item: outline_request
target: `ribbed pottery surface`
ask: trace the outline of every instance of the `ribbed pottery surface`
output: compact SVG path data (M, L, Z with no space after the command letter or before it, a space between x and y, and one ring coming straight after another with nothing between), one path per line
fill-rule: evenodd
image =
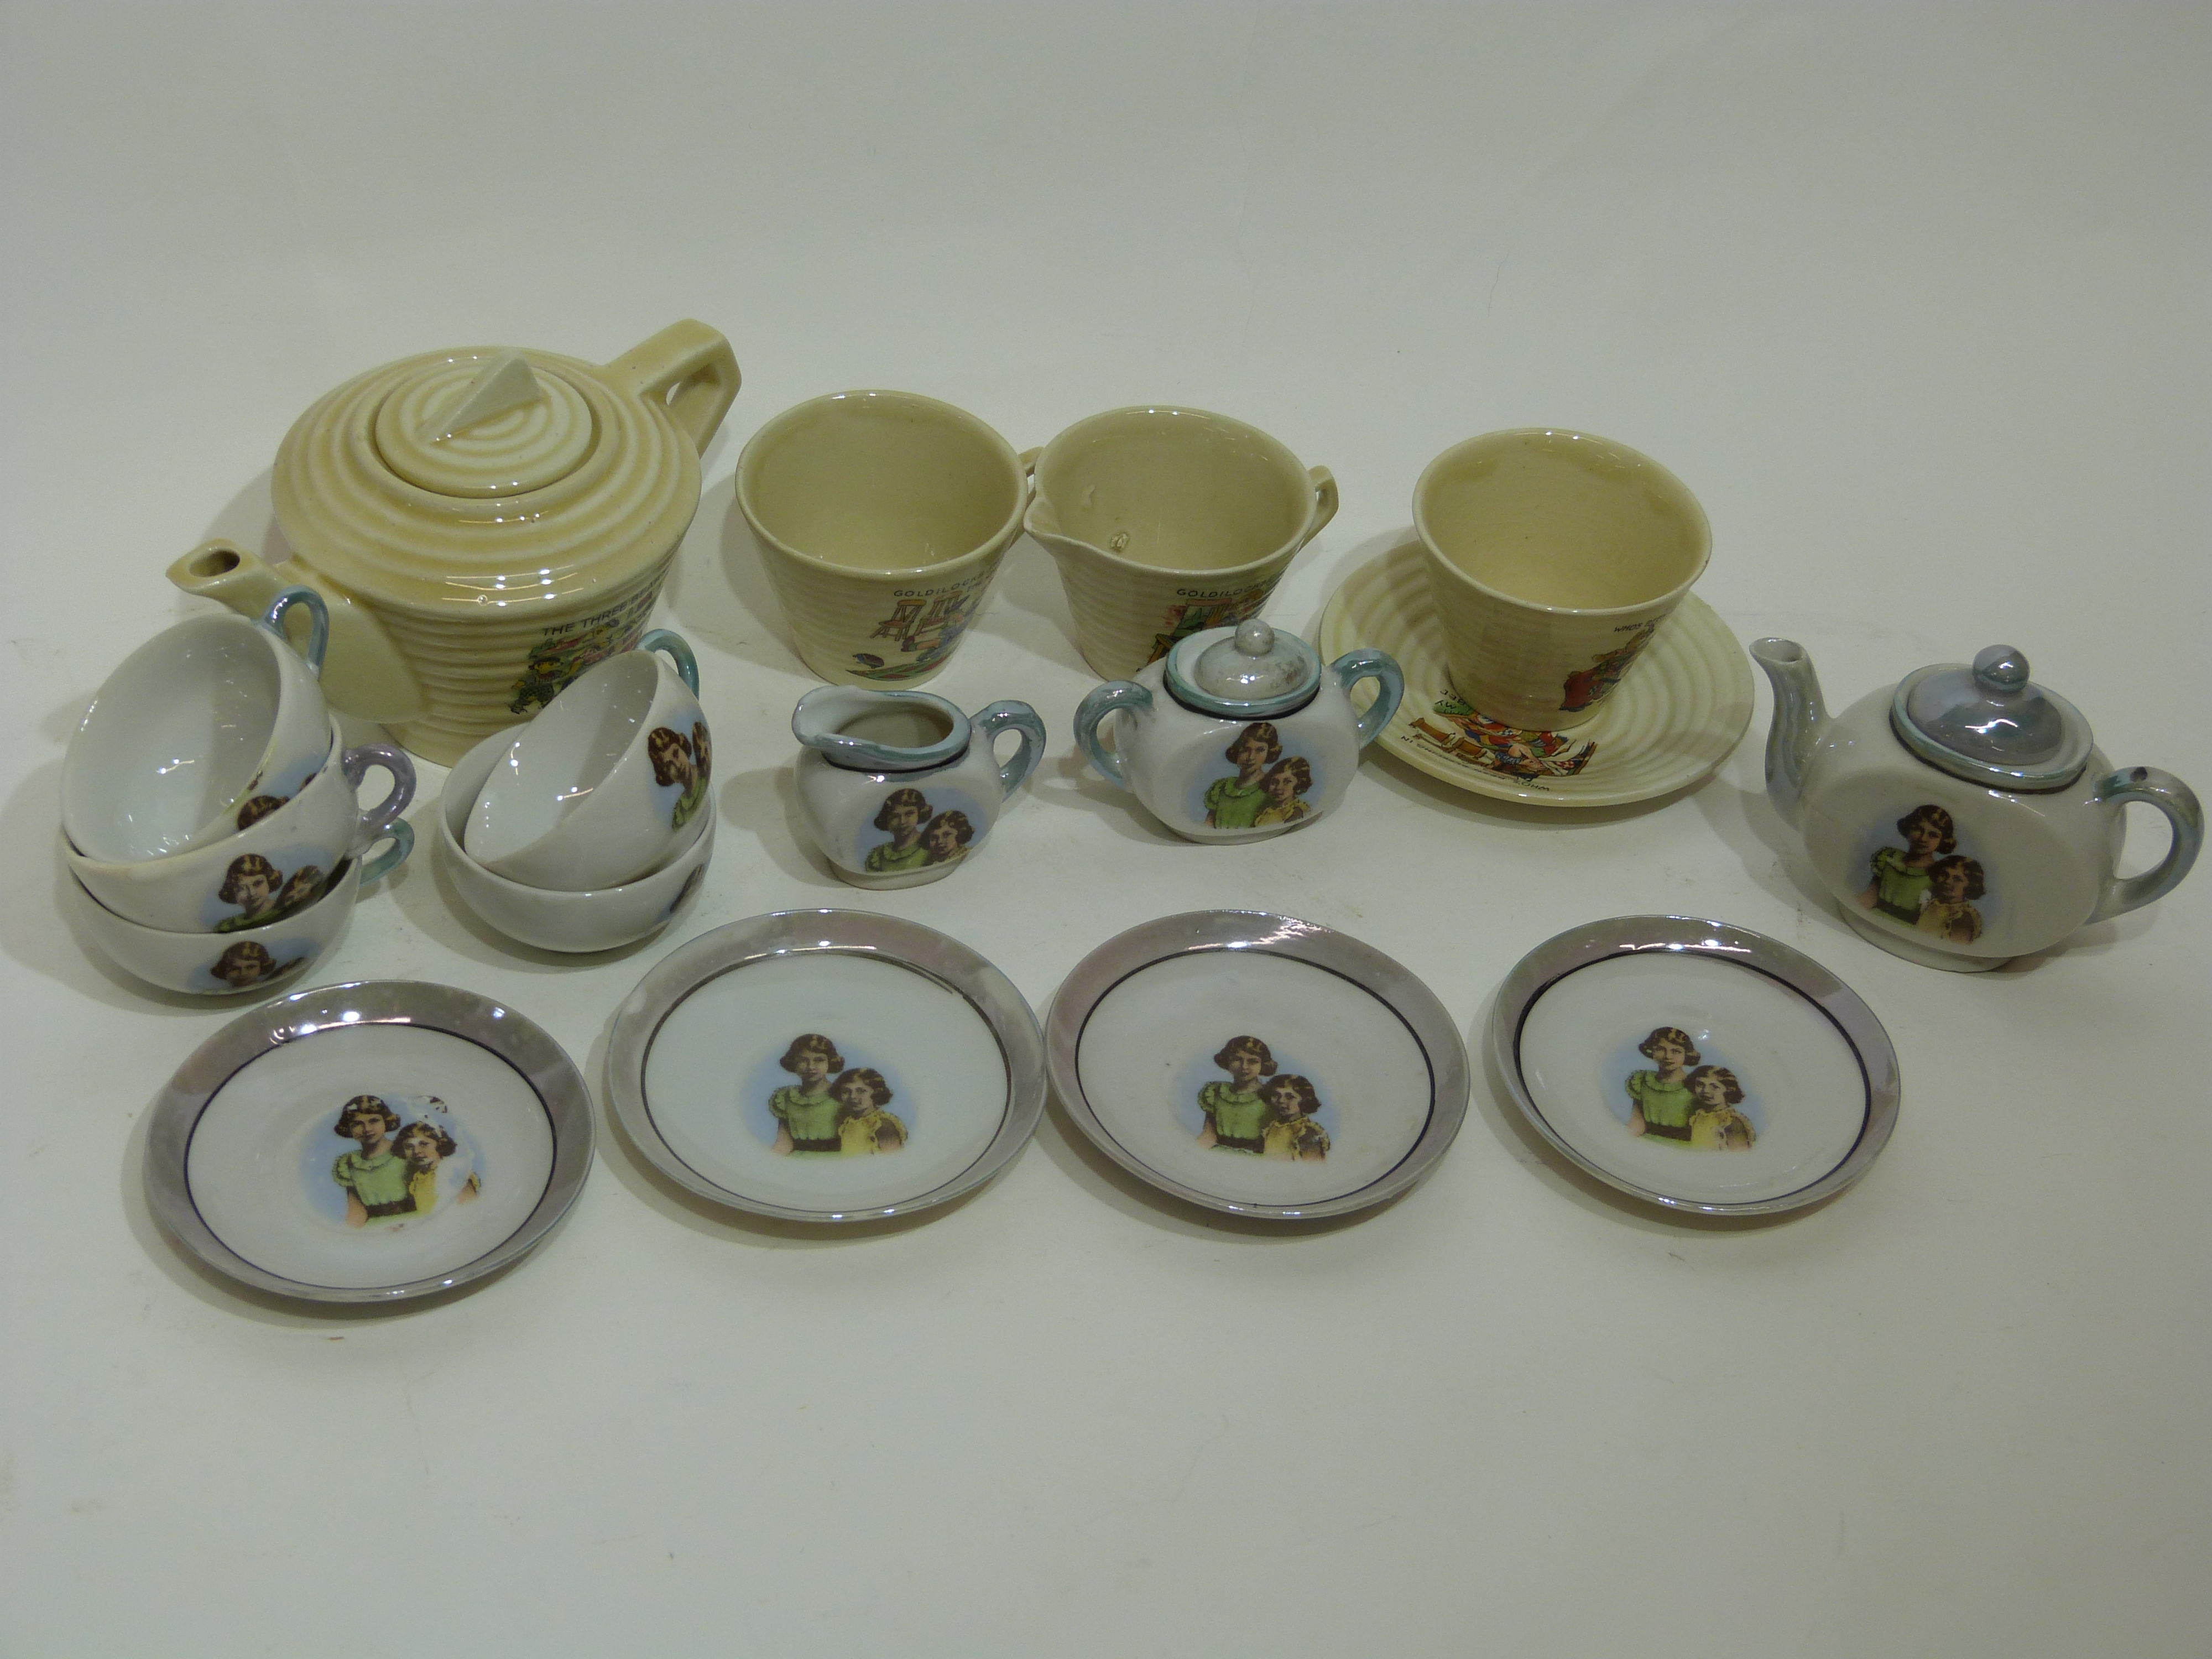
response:
M450 459L476 479L496 476L492 457L505 452L519 481L550 480L510 494L443 493L413 483L394 469L379 441L400 447L400 464L423 473L420 430L465 387L468 369L502 355L492 348L473 348L399 360L339 386L306 411L282 441L271 477L272 503L289 542L309 563L386 616L394 610L482 615L482 607L527 601L553 622L634 579L667 554L690 523L700 490L696 452L665 415L641 398L618 393L588 363L546 353L524 353L547 390L538 402L500 415L465 434Z
M1420 544L1409 532L1401 543L1351 574L1329 599L1316 634L1324 659L1361 646L1377 647L1395 656L1406 678L1404 700L1376 744L1412 766L1471 793L1559 807L1595 807L1646 799L1687 787L1706 775L1732 751L1749 723L1753 698L1749 659L1713 609L1692 594L1685 598L1593 720L1567 733L1520 731L1484 720L1455 696L1449 682L1442 622L1432 603ZM1355 690L1354 704L1364 708L1375 693L1364 684Z
M1082 653L1091 667L1107 678L1127 678L1163 654L1176 641L1200 631L1231 625L1258 612L1297 551L1295 546L1257 566L1246 567L1226 580L1210 574L1160 571L1053 548Z

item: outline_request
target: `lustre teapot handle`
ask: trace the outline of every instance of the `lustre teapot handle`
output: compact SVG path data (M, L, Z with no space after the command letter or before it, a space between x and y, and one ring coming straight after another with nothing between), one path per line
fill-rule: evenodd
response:
M668 326L604 367L604 374L622 391L662 407L697 451L702 453L720 424L740 386L740 371L726 337L701 322L686 319Z
M1019 735L1019 743L1012 759L996 769L1003 796L1010 797L1029 779L1041 757L1047 736L1043 722L1029 703L1009 700L991 704L970 718L971 731L983 738L987 751L996 764L995 739L1000 732L1012 730Z
M1363 749L1381 732L1399 708L1405 687L1401 670L1393 657L1380 649L1366 647L1345 653L1329 665L1348 698L1352 687L1360 680L1372 678L1379 684L1378 695L1357 720L1357 732Z
M2154 806L2168 818L2172 841L2165 859L2152 871L2125 879L2109 871L2104 879L2097 908L2087 920L2092 922L2110 919L2155 901L2179 884L2192 866L2203 843L2203 826L2201 805L2191 790L2179 779L2160 769L2139 767L2114 772L2099 784L2094 796L2099 803L2118 805L2136 800Z
M696 656L682 636L669 629L653 629L642 635L635 648L645 652L659 652L668 656L688 690L696 697L699 694L699 677Z
M1118 750L1105 749L1098 740L1098 728L1104 717L1118 709L1135 714L1150 709L1153 700L1149 690L1132 681L1118 680L1100 684L1084 698L1074 717L1077 741L1101 776L1125 789L1132 788L1124 769L1125 757Z

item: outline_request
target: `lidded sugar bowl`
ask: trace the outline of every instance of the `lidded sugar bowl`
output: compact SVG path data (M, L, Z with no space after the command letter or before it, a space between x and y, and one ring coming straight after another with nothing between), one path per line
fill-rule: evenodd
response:
M1262 839L1318 817L1340 801L1365 747L1386 726L1402 696L1402 675L1395 659L1380 650L1363 647L1323 665L1312 645L1256 617L1188 636L1127 680L1110 681L1094 689L1077 709L1077 739L1101 775L1130 790L1166 826L1187 839L1229 842ZM1379 693L1363 714L1348 699L1352 685L1371 678ZM1113 749L1101 742L1100 726L1115 713L1121 716Z
M588 665L636 643L701 495L699 458L736 395L740 374L727 339L703 324L677 322L604 367L539 350L472 347L404 358L348 380L307 409L282 441L271 476L271 501L291 556L273 570L248 549L213 541L179 558L167 573L178 586L253 614L286 584L313 586L331 608L331 641L324 686L336 707L386 725L408 750L449 765L486 735L536 711Z
M2192 866L2203 838L2198 799L2181 781L2154 768L2112 769L2077 708L2030 679L2027 658L2009 646L1990 646L1967 665L1926 666L1830 715L1808 653L1796 642L1769 637L1749 648L1774 685L1775 710L1765 756L1768 794L1784 819L1799 828L1815 870L1855 929L1880 946L1929 967L1977 970L2055 945L2081 926L2147 905L2176 886ZM2154 870L2128 878L2118 875L2124 805L2133 800L2158 808L2172 827L2171 848Z

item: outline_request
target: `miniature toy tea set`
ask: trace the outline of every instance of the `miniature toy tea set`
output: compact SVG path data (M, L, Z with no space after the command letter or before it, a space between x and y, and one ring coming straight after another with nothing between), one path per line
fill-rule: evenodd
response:
M1075 711L1078 748L1159 823L1194 842L1261 841L1327 816L1373 744L1468 791L1570 807L1644 799L1698 782L1740 740L1753 703L1743 650L1692 589L1711 552L1704 511L1666 468L1612 441L1552 428L1492 433L1443 452L1415 487L1413 536L1345 579L1310 642L1256 616L1290 562L1337 511L1334 479L1242 422L1176 407L1109 410L1022 455L975 416L914 393L855 391L809 400L763 424L738 456L735 491L800 659L824 681L793 711L799 817L830 869L854 886L897 888L945 878L980 853L1043 755L1045 722L1018 700L968 712L929 691L1024 530L1057 561L1081 653L1107 678ZM715 845L711 736L689 646L647 621L700 495L698 459L738 388L727 340L684 321L603 368L544 352L476 349L411 357L349 380L303 414L280 446L271 494L292 556L273 568L234 544L210 542L171 566L172 580L246 614L192 617L132 653L95 697L64 767L63 854L85 931L125 969L168 990L260 993L299 975L335 939L360 890L408 856L413 766L390 744L340 749L332 707L385 723L403 746L450 768L436 815L441 864L460 902L502 936L557 953L613 950L665 927L699 888ZM1364 943L1295 917L1215 910L1145 922L1100 946L1067 976L1042 1027L1004 975L961 942L895 917L809 909L735 921L686 943L647 973L617 1016L607 1058L611 1104L649 1163L710 1202L783 1218L834 1223L940 1205L987 1182L1029 1138L1050 1084L1105 1158L1184 1202L1284 1221L1354 1212L1404 1192L1444 1152L1463 1121L1471 1079L1459 1031L1419 979ZM190 1250L247 1285L304 1300L396 1301L448 1288L514 1261L551 1231L589 1168L589 1097L557 1043L519 1015L454 988L391 981L300 991L234 1021L185 1062L152 1115L147 1182L155 1212ZM2080 716L2006 647L1914 675L1829 717L1801 647L1769 639L1752 647L1777 688L1768 787L1850 922L1875 944L1929 966L1985 968L2163 895L2187 873L2202 841L2196 799L2166 773L2111 768ZM1825 1200L1864 1173L1895 1121L1897 1060L1872 1012L1817 962L1722 921L1633 916L1577 927L1530 952L1500 989L1489 1038L1504 1085L1535 1133L1593 1177L1656 1206L1711 1213L1771 1214ZM2118 878L2121 806L2133 800L2167 815L2173 847L2155 871ZM374 808L357 792L374 767L394 781Z

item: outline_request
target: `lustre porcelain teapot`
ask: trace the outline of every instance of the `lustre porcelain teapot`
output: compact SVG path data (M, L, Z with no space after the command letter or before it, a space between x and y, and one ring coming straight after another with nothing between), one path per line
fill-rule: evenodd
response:
M1130 791L1170 829L1192 841L1240 842L1264 838L1317 817L1337 804L1358 766L1361 750L1387 724L1402 696L1402 676L1395 660L1377 648L1351 651L1324 667L1310 643L1256 618L1189 635L1129 679L1107 682L1086 696L1075 717L1077 739L1101 775ZM1353 684L1371 678L1380 690L1364 713L1356 712L1347 696ZM1112 750L1100 743L1100 725L1116 712L1122 716Z
M2202 809L2187 785L2155 768L2113 769L2071 703L2030 681L2027 659L2009 646L1990 646L1967 665L1928 666L1830 716L1808 653L1794 641L1768 637L1749 649L1773 684L1776 705L1765 760L1769 795L1785 820L1799 828L1815 870L1856 930L1881 947L1928 966L1977 970L2055 945L2081 925L2118 915L2160 898L2187 874L2203 841ZM2124 836L2122 806L2132 800L2158 807L2172 825L2172 848L2156 869L2124 879L2116 868Z

